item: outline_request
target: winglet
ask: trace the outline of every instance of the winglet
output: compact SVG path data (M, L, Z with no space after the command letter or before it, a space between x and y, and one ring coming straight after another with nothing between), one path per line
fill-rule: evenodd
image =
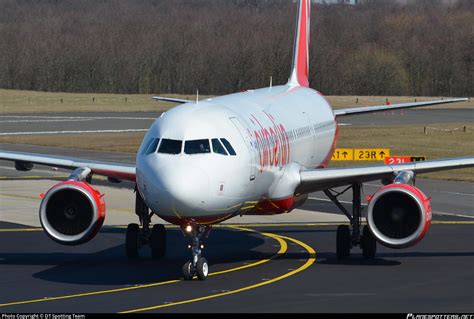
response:
M288 85L309 87L309 82L308 78L309 70L309 51L310 29L310 14L311 0L300 0L299 3L298 14L298 18L296 26L293 54L293 58L291 75L288 82Z

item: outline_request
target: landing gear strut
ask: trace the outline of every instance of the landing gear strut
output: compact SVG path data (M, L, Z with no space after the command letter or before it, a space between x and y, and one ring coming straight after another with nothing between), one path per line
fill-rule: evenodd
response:
M350 249L358 245L362 249L364 258L373 259L376 253L376 241L367 225L363 228L362 236L360 231L361 225L361 214L362 210L361 199L361 183L355 183L338 193L328 190L323 191L348 218L350 222L350 227L347 225L339 225L337 231L336 254L339 259L345 259L350 257ZM343 205L339 202L338 197L350 189L352 189L353 196L352 203L352 214L347 211Z
M146 245L150 245L153 258L163 258L166 252L166 231L164 225L160 224L155 224L151 230L150 227L151 219L154 214L149 209L143 200L139 192L135 189L136 196L135 207L135 212L139 218L142 229L138 224L134 223L128 225L126 235L126 254L128 258L133 259L138 258L140 248Z
M204 280L207 278L209 271L209 267L206 258L202 257L201 254L204 247L202 243L202 239L206 237L209 233L211 228L210 226L194 226L188 225L183 228L185 234L189 234L192 238L192 244L188 246L191 250L192 255L192 259L184 264L182 269L183 273L184 280L192 280L195 274L199 280Z

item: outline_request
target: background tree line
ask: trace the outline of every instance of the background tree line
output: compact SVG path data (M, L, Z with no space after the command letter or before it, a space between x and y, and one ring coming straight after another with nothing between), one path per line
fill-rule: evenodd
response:
M192 93L198 88L202 94L221 94L269 85L270 76L276 84L285 83L289 74L296 9L295 3L288 0L5 0L0 0L0 88L50 91L132 93ZM328 95L416 95L471 96L473 91L474 23L474 1L462 0L451 6L445 6L439 1L415 1L408 5L401 5L391 0L380 1L369 1L357 6L338 5L316 6L312 10L310 77L311 86Z

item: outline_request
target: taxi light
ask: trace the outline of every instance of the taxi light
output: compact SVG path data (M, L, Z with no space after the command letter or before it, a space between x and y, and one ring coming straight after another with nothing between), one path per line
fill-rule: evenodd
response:
M191 233L193 229L191 225L187 225L185 228L185 230L187 233Z

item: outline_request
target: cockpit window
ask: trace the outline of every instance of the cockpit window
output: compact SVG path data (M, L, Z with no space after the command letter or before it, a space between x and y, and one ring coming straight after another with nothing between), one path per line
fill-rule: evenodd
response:
M209 140L207 139L199 139L201 140L197 140L185 141L185 145L184 152L187 154L193 154L210 153L210 147Z
M146 149L145 154L146 155L153 153L156 151L158 144L160 140L159 138L153 138Z
M220 139L222 143L223 143L229 154L235 156L236 154L236 153L229 142L224 138L222 138Z
M158 153L173 154L180 154L181 152L182 145L182 141L178 140L166 139L162 139L162 141L158 150Z
M221 142L217 139L212 139L212 144L213 152L218 154L227 155L228 155L225 149L222 145Z

